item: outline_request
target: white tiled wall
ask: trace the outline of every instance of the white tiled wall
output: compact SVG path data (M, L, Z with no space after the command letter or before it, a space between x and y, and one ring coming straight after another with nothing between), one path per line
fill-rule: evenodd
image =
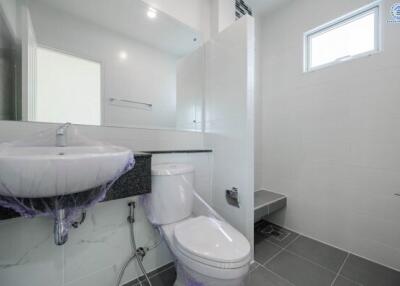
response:
M0 285L9 286L37 285L44 286L70 285L101 286L107 286L114 285L118 273L123 263L131 254L129 228L126 219L128 212L127 202L131 199L123 199L99 204L93 208L88 210L86 221L77 229L72 229L69 234L69 239L64 246L55 246L53 239L53 221L48 218L40 218L28 219L20 218L0 223ZM138 245L150 245L158 236L147 221L142 208L138 207L136 211L135 233ZM152 270L168 263L172 258L167 247L163 243L156 250L149 252L144 261L146 269ZM138 270L135 264L127 269L123 281L127 282L137 277Z
M400 270L400 199L392 194L400 191L400 164L399 157L400 135L400 83L399 79L400 69L400 25L389 23L391 5L396 1L382 0L382 15L383 51L373 56L347 62L309 73L303 73L303 33L371 2L367 0L337 1L297 0L270 14L264 16L262 27L262 98L263 102L262 183L265 188L288 195L288 205L285 211L274 217L274 221L302 233L386 265Z

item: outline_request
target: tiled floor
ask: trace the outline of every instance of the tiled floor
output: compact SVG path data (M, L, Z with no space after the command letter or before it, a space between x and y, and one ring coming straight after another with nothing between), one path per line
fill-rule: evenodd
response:
M252 267L246 286L342 286L400 286L400 273L343 251L273 225L265 222L262 222L256 225L255 240L255 258L256 262Z
M252 266L245 286L400 286L400 273L343 251L271 224L265 222L261 222L256 225L255 240L255 262ZM172 286L176 278L175 268L173 264L169 264L149 274L153 286ZM140 286L137 280L124 285L127 286ZM142 286L148 286L147 282L142 282ZM263 235L259 230L264 230Z
M175 265L171 263L156 270L152 272L148 273L148 275L153 286L172 286L176 280L176 276ZM148 286L148 285L147 281L146 283L143 277L140 277L140 282L137 280L131 282L124 285L125 286Z

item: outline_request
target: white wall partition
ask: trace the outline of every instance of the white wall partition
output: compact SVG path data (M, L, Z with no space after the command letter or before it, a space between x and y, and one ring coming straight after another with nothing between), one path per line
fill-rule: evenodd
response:
M336 1L297 0L263 17L262 33L263 41L262 49L263 151L262 183L265 188L288 195L288 205L285 212L280 212L272 220L306 235L347 250L375 261L400 270L400 198L393 195L400 191L400 162L399 157L400 135L400 99L399 92L400 56L400 25L388 22L391 18L390 8L397 1L383 0L381 13L383 51L372 56L353 60L308 73L303 73L303 33L366 5L371 0Z
M206 45L206 64L205 115L205 130L204 139L206 148L214 149L213 195L213 206L219 213L253 242L253 222L254 156L254 22L253 18L246 16L218 35ZM225 198L225 190L233 188L237 187L239 191L240 208L229 206Z

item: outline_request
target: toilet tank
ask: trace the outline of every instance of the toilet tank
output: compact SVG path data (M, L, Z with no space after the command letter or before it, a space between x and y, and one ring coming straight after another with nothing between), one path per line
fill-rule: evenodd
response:
M148 218L153 224L162 225L173 223L184 219L190 216L192 212L193 202L193 196L194 190L193 186L194 176L194 167L187 164L162 164L152 166L152 189L151 193L147 195L146 205Z

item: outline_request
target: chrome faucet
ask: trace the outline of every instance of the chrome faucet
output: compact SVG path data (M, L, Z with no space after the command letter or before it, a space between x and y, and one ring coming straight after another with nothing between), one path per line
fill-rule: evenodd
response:
M71 125L71 123L66 123L62 125L56 130L56 147L63 147L67 146L67 130Z

